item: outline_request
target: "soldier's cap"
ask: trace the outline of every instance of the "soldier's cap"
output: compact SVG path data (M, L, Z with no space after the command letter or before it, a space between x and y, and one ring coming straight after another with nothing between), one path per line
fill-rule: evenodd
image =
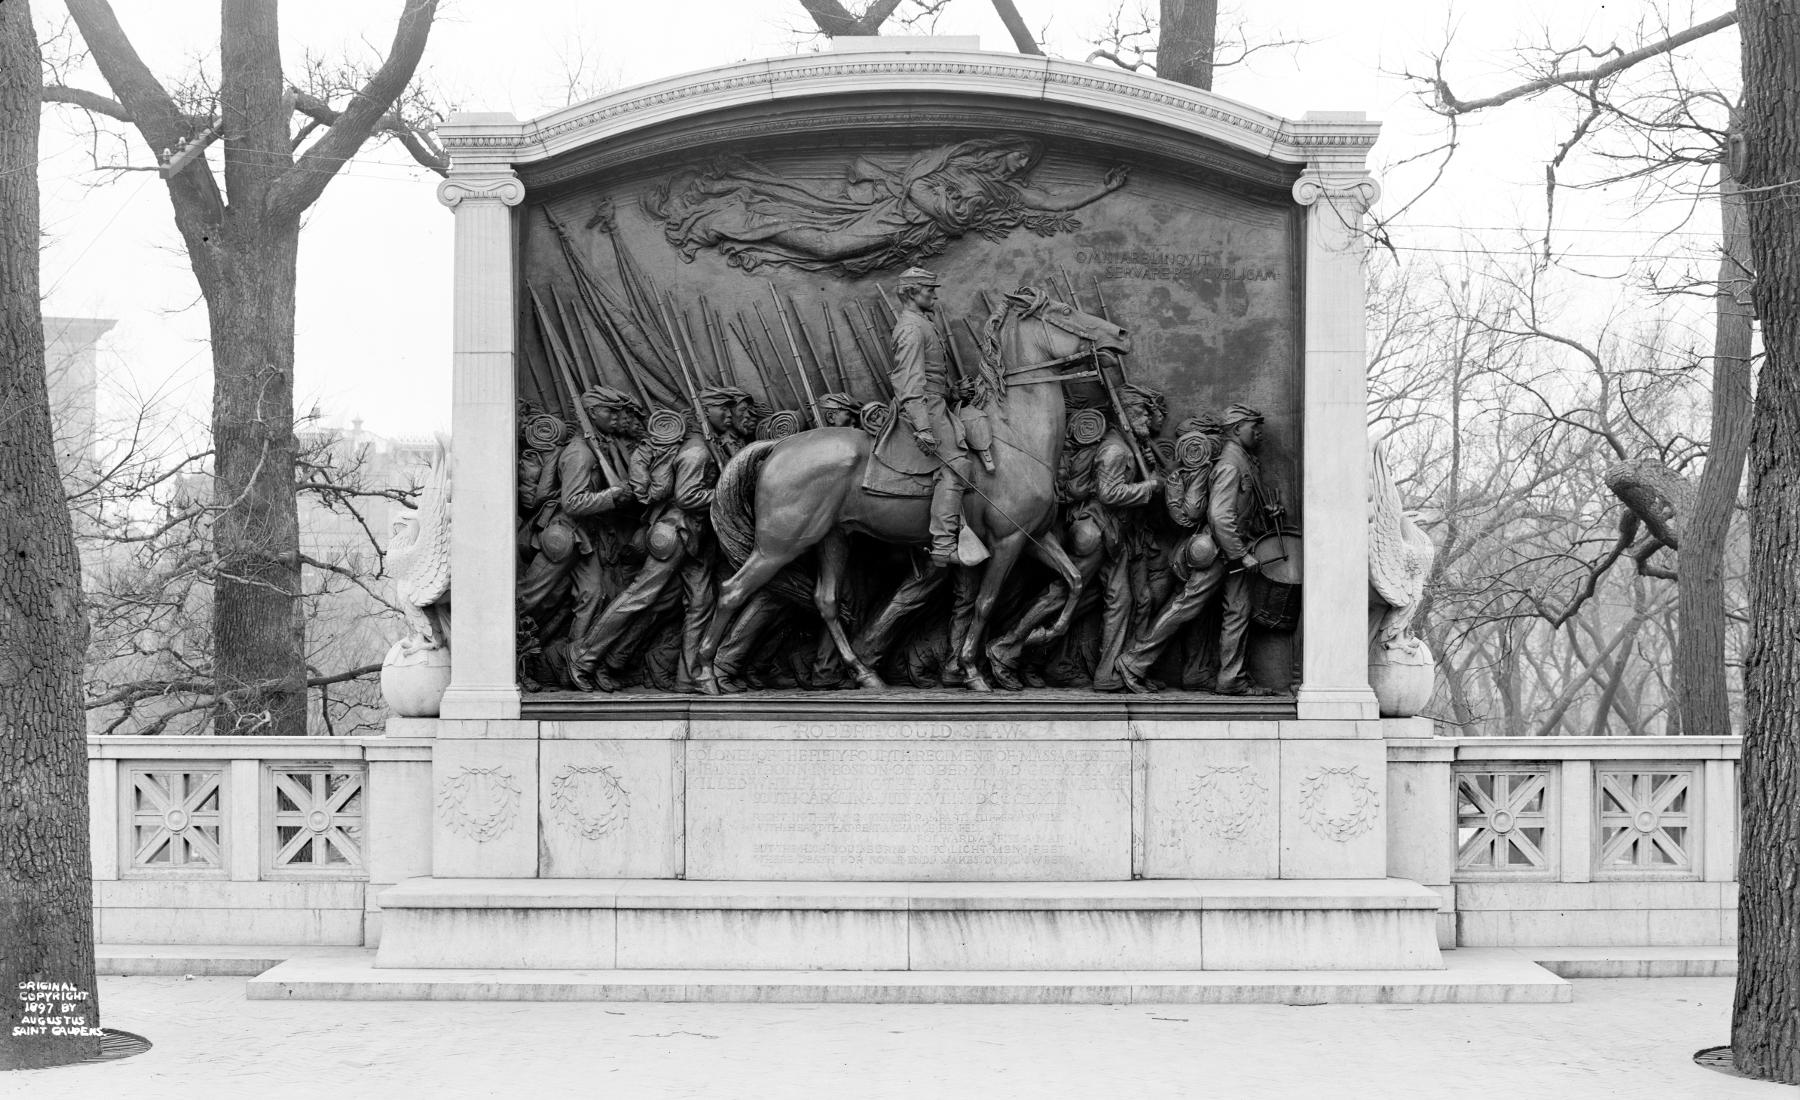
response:
M1166 400L1161 392L1153 388L1134 384L1126 384L1121 392L1121 400L1127 403L1137 402L1148 406L1161 408L1166 406Z
M922 267L915 266L906 270L899 276L898 283L899 287L920 286L942 286L941 282L935 273Z
M1216 415L1209 412L1187 416L1177 424L1175 434L1178 439L1183 435L1196 432L1216 435L1223 431L1224 425Z
M697 395L697 399L701 404L711 406L729 406L737 404L743 398L749 397L743 391L728 387L713 387L701 390Z
M623 390L608 386L596 386L585 391L581 396L581 401L584 406L634 410L641 415L643 411L637 400Z
M1245 422L1261 422L1266 419L1262 413L1246 405L1239 403L1235 403L1228 408L1222 418L1223 426L1228 429Z
M848 394L840 392L829 392L818 397L821 409L830 409L838 411L855 412L859 411L860 405L855 398Z

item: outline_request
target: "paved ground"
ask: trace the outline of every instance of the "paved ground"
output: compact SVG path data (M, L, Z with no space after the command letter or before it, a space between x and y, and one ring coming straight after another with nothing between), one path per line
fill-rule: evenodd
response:
M1491 1097L1519 1100L1792 1098L1791 1089L1730 1077L1692 1064L1693 1051L1726 1041L1732 984L1728 977L1577 981L1575 1003L1566 1005L1157 1007L648 1005L583 1003L255 1002L243 999L244 978L102 978L103 1023L150 1037L156 1049L119 1063L7 1074L0 1078L0 1096L52 1100L71 1097L152 1098L429 1097L704 1097L989 1098L1302 1097L1308 1100Z

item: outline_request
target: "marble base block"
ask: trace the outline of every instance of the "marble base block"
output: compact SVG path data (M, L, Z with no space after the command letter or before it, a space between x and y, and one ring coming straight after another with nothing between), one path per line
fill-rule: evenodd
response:
M1320 881L1184 880L1104 882L672 882L664 880L419 880L403 883L380 896L386 924L375 967L664 970L1056 971L1429 970L1442 967L1435 931L1438 894L1401 880Z

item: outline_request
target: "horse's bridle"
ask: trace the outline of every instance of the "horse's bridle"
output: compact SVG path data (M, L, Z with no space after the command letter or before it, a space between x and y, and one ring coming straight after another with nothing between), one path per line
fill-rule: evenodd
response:
M1072 336L1085 345L1084 349L1050 360L1017 366L1003 371L1002 376L1007 388L1053 383L1063 383L1099 378L1099 339L1043 314L1048 301L1041 301L1028 310L1021 311L1020 320L1035 319L1047 328L1054 327ZM1028 378L1023 376L1049 371L1083 361L1093 362L1092 370Z

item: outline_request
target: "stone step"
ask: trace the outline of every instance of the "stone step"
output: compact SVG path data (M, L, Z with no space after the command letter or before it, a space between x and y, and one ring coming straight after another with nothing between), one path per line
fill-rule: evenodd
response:
M356 949L339 946L271 945L111 944L96 944L96 973L108 976L184 976L205 977L258 975L287 960L320 956L340 956Z
M676 970L1009 971L1432 970L1442 966L1434 931L1440 895L1405 880L1151 880L1108 882L711 882L653 880L413 879L382 892L383 934L376 966L383 968Z
M1516 949L1563 978L1585 978L1729 977L1737 973L1736 946L1677 946L1541 947L1524 947Z
M1570 983L1508 949L1472 949L1449 953L1445 969L1426 971L931 971L378 969L369 950L292 959L247 982L247 998L254 1000L398 1000L833 1003L1150 1004L1565 1003L1573 999Z

